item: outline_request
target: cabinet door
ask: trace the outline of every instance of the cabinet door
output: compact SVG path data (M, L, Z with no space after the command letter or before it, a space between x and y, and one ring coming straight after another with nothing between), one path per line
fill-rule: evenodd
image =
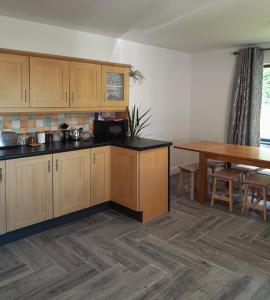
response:
M29 107L29 57L25 56L6 54L1 53L0 56L0 107Z
M127 149L112 147L111 154L111 180L112 188L111 186L112 200L115 202L134 210L137 210L138 205L137 196L137 176L138 172L137 157L137 151Z
M69 62L61 60L42 58L30 57L30 107L69 107Z
M52 155L44 155L42 156L10 160L6 161L6 195L7 217L7 231L9 231L46 220L53 217L52 188Z
M70 62L70 107L81 107L96 106L100 105L101 93L101 65L95 64L74 62Z
M86 208L90 206L90 150L79 150L70 152L60 153L53 155L54 173L54 179L53 181L54 187L53 191L54 195L54 215L55 217L80 210Z
M5 177L5 161L0 161L0 234L2 234L6 232L6 203L5 182L6 182Z
M91 179L90 177L91 185L91 206L110 200L110 146L105 147L100 147L91 149Z
M102 89L103 105L108 106L128 106L129 90L129 69L122 67L106 66L102 66Z

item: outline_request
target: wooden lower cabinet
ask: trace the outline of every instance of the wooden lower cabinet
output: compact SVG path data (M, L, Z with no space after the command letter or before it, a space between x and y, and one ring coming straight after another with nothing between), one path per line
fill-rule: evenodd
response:
M143 213L143 221L146 221L158 216L168 211L168 147L164 147L160 148L143 151L136 151L122 148L112 147L111 154L111 190L112 200L117 203L129 208Z
M23 227L46 220L51 219L53 215L52 186L52 155L43 155L35 157L10 160L6 161L6 200L7 222L7 231L11 231Z
M137 151L121 148L116 147L112 147L111 152L111 195L112 201L136 211L138 207L138 193L137 189L138 181L138 153Z
M138 210L143 212L143 222L154 218L168 211L168 204L169 198L168 189L169 189L168 184L168 147L159 148L143 151L141 151L139 157L139 205Z
M53 154L53 163L54 167L53 174L53 179L54 217L56 217L80 210L85 208L90 207L90 149L82 150Z
M5 184L6 180L5 171L5 161L0 161L0 234L2 234L6 232L6 199Z
M105 202L110 200L110 186L111 186L110 182L111 174L110 175L111 167L111 146L104 146L106 147L91 148L91 175L90 179L91 185L90 183L91 189L91 206Z

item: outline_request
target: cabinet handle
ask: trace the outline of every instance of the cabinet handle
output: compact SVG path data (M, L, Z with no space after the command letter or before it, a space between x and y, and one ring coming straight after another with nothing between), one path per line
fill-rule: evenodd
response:
M95 165L96 159L96 154L94 152L93 157L93 162Z
M74 92L72 92L72 102L74 102Z
M58 159L56 159L56 171L58 171Z
M48 173L50 173L51 169L51 163L49 159L48 164Z
M3 170L4 169L0 168L0 182L2 182L3 178Z
M67 91L65 92L66 102L68 101L68 92Z
M27 90L25 90L24 97L25 102L27 102Z

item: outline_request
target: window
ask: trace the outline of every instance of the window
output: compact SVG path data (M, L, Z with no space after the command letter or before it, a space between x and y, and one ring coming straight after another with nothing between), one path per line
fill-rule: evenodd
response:
M262 97L261 118L260 124L261 138L261 142L266 144L270 144L270 65L264 65L263 80Z

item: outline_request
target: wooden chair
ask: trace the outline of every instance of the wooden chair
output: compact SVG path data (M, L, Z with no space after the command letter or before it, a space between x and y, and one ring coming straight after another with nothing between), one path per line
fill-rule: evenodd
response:
M195 181L195 178L198 173L199 168L199 164L197 163L190 163L192 164L187 164L179 167L180 171L179 181L178 188L178 197L185 189L185 187L183 183L183 177L184 173L185 173L189 174L190 178L189 186L190 196L190 200L194 200Z
M230 212L232 212L233 206L233 182L237 179L240 187L239 190L240 196L241 198L241 172L237 170L229 168L230 169L225 169L215 172L213 176L214 176L214 181L212 194L211 201L211 207L215 206L214 205L215 200L219 200L224 201L229 203L229 208ZM217 193L217 184L219 181L223 182L227 185L228 185L228 193L227 191L227 187L226 188L226 192L221 194Z
M267 217L267 208L266 204L267 200L267 189L269 188L270 184L270 177L265 175L257 174L251 174L244 180L245 189L244 193L242 210L242 214L243 216L245 212L245 208L251 208L263 212L264 221L266 221ZM250 188L255 189L257 190L256 195L256 201L248 202L248 192ZM263 201L263 205L259 205L261 201Z

